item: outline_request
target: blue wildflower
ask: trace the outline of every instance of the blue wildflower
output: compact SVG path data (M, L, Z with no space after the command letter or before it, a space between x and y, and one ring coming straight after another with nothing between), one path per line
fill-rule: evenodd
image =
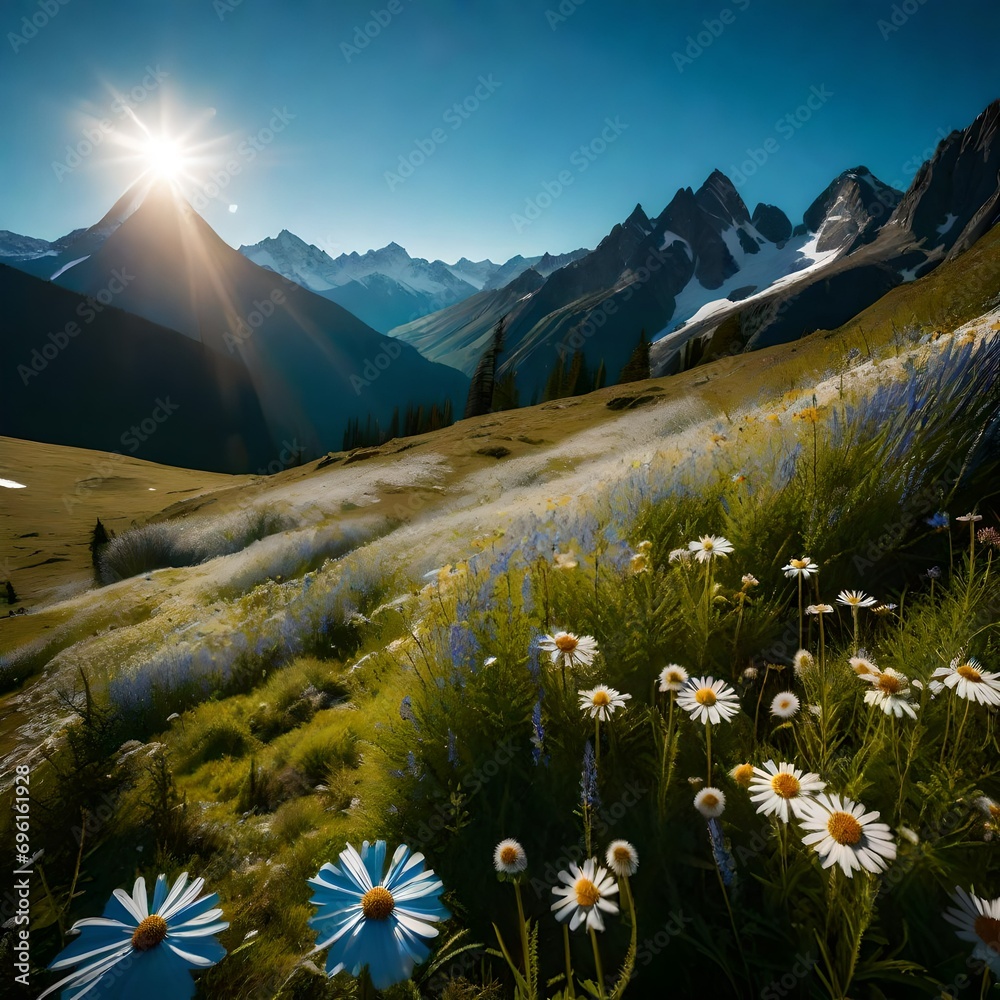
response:
M942 575L942 569L938 566L933 566L927 570L926 575L929 579L934 580L940 579Z
M308 883L316 889L311 901L319 911L308 922L317 932L317 950L329 948L326 971L331 978L343 970L356 977L367 967L374 987L380 991L409 978L415 965L425 960L431 952L425 940L438 936L438 929L432 924L448 919L450 913L439 900L444 885L431 869L424 869L422 853L411 854L405 844L398 847L384 876L386 843L380 839L372 845L364 841L360 854L350 845L339 855L341 869L327 862Z
M467 667L480 659L480 645L474 634L468 627L456 624L450 627L449 636L449 651L453 666L458 668Z
M938 511L930 517L925 519L925 523L932 528L940 531L948 528L949 524L949 515L945 512Z
M39 999L61 989L63 1000L77 1000L99 986L102 996L127 999L140 996L152 1000L186 1000L196 993L189 970L212 967L227 954L214 936L230 925L220 919L223 910L214 907L219 897L214 893L198 899L205 883L201 877L188 884L188 873L182 873L170 888L164 874L157 876L150 910L144 877L136 879L131 896L119 887L105 906L103 917L76 921L70 933L80 932L80 937L64 949L49 966L56 971L76 964L79 968L40 994Z
M448 763L456 767L459 762L459 757L457 749L456 735L450 728L448 731L447 755Z
M412 700L410 695L406 695L402 700L399 707L399 714L401 719L405 722L416 723L416 718L412 706Z
M708 819L708 829L714 858L725 886L731 885L735 877L735 861L726 844L721 825L717 818L712 817Z
M411 776L419 778L419 768L414 751L410 750L407 755L407 770Z
M544 749L545 730L542 721L541 711L542 703L540 697L533 708L532 717L532 724L533 734L531 739L533 763L537 766L541 763L548 767L549 756L543 753Z
M597 810L600 805L597 780L597 769L595 753L592 743L588 740L585 747L583 761L583 768L581 778L581 801L584 807L591 810Z

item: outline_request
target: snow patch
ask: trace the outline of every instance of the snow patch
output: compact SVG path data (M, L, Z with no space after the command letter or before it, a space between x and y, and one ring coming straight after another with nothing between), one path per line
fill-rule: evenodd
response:
M55 280L71 268L80 263L90 258L90 254L72 261L66 264L56 271L49 279L51 282Z

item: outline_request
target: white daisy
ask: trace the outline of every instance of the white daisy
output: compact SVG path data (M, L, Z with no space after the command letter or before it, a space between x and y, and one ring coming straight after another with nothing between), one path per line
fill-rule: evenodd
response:
M808 802L800 821L807 832L803 838L804 845L813 847L821 857L823 869L838 864L847 877L852 877L855 870L861 869L876 873L886 868L886 862L895 858L896 850L888 825L877 821L880 815L877 811L865 812L863 806L845 797L824 792Z
M714 557L726 557L734 551L733 544L723 537L719 536L703 535L698 540L689 542L688 549L699 562L705 562L710 560Z
M561 630L554 635L545 635L539 642L539 649L549 653L552 663L572 667L578 665L587 666L591 665L598 651L597 643L593 636L579 636Z
M630 877L637 871L639 861L637 852L634 846L626 840L615 840L609 844L606 853L606 862L610 870L619 878Z
M815 660L811 652L800 648L796 653L793 659L793 668L796 676L801 677L803 673L815 667Z
M659 673L659 691L664 692L681 690L689 678L687 671L682 667L677 664L669 664Z
M830 604L809 604L805 609L805 613L811 615L819 615L831 613L835 610Z
M754 767L748 763L743 763L737 765L730 770L729 774L736 784L744 788L749 788L754 776Z
M744 574L742 578L742 584L744 588L751 588L759 585L759 580L751 574Z
M494 865L498 873L505 874L519 874L527 868L527 859L525 850L517 840L508 838L497 844L494 853Z
M694 798L694 807L707 819L720 817L724 811L726 800L725 794L720 789L710 786L700 790Z
M949 667L938 668L931 676L933 680L941 681L959 697L985 705L995 706L1000 705L1000 674L983 670L982 665L973 657L953 659Z
M849 658L849 663L855 673L862 679L876 679L881 673L881 671L874 662L864 656L859 655Z
M943 915L946 920L957 928L955 934L959 939L974 944L973 958L986 963L996 976L1000 977L1000 898L989 900L975 896L957 886L951 898L957 905L946 909Z
M911 691L909 678L893 668L887 668L875 674L867 673L860 678L871 684L873 688L864 695L864 699L867 704L879 707L888 715L894 715L899 719L904 713L912 719L916 720L916 711L911 702Z
M998 803L988 796L980 796L975 801L976 806L994 823L1000 828L1000 803Z
M631 556L629 566L629 573L636 575L650 571L649 555L645 552L637 552Z
M797 714L800 708L800 701L793 691L784 691L776 695L772 701L770 709L772 715L783 720L791 719Z
M679 562L683 564L689 563L693 555L688 549L682 548L678 548L670 551L668 555L668 563Z
M982 520L982 515L978 515L973 513L968 513L968 514L956 517L955 520L959 522L966 522L975 523Z
M563 885L553 887L552 893L560 898L550 907L559 921L570 920L571 931L585 923L587 930L604 931L604 924L601 911L611 914L618 913L618 905L606 897L617 895L619 887L604 867L599 867L594 857L585 861L582 870L576 863L570 863L569 871L561 871L558 876Z
M818 564L814 563L809 556L804 556L798 559L794 558L790 559L789 564L781 568L787 578L801 577L806 580L810 578L813 574L818 573L819 568Z
M683 710L688 712L693 721L717 724L722 721L728 721L740 711L740 705L735 690L725 682L707 676L690 680L677 696L677 703Z
M853 609L864 607L870 607L877 603L875 598L868 596L862 591L854 591L842 590L838 595L837 602Z
M585 714L589 712L591 718L597 718L603 722L608 722L616 709L625 707L625 702L631 698L630 694L623 694L605 685L599 685L593 689L579 692L580 708Z
M497 663L498 659L496 656L490 656L484 660L484 667L489 667Z
M777 765L770 759L760 768L753 768L753 776L749 786L751 800L757 804L757 812L763 815L776 815L785 823L789 822L790 814L798 818L802 816L808 803L813 796L824 790L825 784L816 773L803 772L787 761Z

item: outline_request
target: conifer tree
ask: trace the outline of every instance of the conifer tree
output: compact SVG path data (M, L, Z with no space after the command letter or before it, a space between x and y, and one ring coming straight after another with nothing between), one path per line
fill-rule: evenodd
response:
M626 364L621 371L617 384L625 384L650 378L650 348L645 329L643 328L636 346Z

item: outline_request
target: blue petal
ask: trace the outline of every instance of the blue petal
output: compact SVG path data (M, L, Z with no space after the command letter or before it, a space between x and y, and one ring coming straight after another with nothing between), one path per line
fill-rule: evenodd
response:
M79 937L64 948L50 964L49 968L62 968L77 962L90 953L100 949L129 944L133 929L128 927L117 928L113 927L87 927L82 930Z
M154 897L151 912L158 913L161 906L166 898L168 890L167 882L165 874L160 874L157 878L154 890Z
M214 893L185 905L169 915L168 922L171 927L178 927L192 919L216 907L218 900L218 894Z
M373 886L380 885L385 871L386 842L378 839L373 846L367 840L363 844L361 856L372 882Z

